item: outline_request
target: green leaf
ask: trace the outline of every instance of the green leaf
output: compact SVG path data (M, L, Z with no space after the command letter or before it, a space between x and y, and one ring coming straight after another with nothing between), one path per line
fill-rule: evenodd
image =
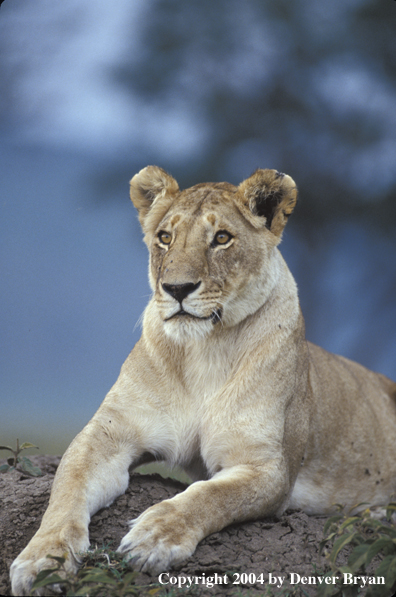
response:
M330 555L330 560L334 563L336 559L338 554L344 546L351 542L354 538L356 534L357 533L348 533L348 534L340 536L334 543L333 548Z
M382 527L379 532L380 535L386 535L390 537L394 540L396 540L396 526L382 526Z
M0 450L8 450L12 452L14 452L13 448L12 448L8 446L0 446Z
M63 583L67 583L67 581L59 576L59 575L53 572L54 569L47 569L43 570L38 574L36 579L32 586L32 590L38 589L38 588L53 584Z
M333 522L334 524L344 517L340 514L332 516L328 519L327 520L324 526L323 532L325 535L327 531Z
M75 589L67 592L67 595L71 597L85 597L88 595L99 595L103 596L103 587L97 585L89 587L87 587L84 583L84 585L80 587L76 590Z
M129 585L129 584L133 582L137 575L136 571L134 572L127 573L123 578L122 581L123 586L125 587Z
M396 512L396 503L391 502L391 503L388 504L386 508L386 517L388 521L391 519L392 515L392 513Z
M9 464L5 464L0 466L0 473L2 473L6 472L10 470L12 470L13 466L12 468Z
M29 448L35 448L39 449L38 446L32 444L28 442L24 442L20 447L20 451L21 450Z
M375 577L381 576L385 577L385 585L381 585L371 586L367 592L367 597L388 597L392 588L396 581L396 557L391 555L386 556L375 571Z
M317 586L316 593L317 597L330 597L333 595L340 595L339 588L340 588L338 584L335 585L322 583L321 585ZM331 572L326 574L326 576L331 576L332 574Z
M81 579L84 583L93 582L97 583L106 584L116 585L117 583L116 579L101 569L97 570L93 570L88 573L83 575L81 573Z
M392 586L396 579L396 557L393 555L387 555L383 560L377 568L375 572L375 576L385 576L387 586Z
M379 551L384 550L389 550L395 552L396 550L396 545L390 537L384 536L376 540L370 547L368 551L367 558L367 563L370 563L374 556L378 554Z
M331 542L331 540L338 534L335 532L331 533L328 536L321 540L320 544L319 545L319 553L322 554L323 550L325 547L327 543Z
M349 526L360 520L361 520L361 518L357 516L353 517L351 517L346 519L340 526L340 529L344 529Z
M33 465L29 458L23 456L18 458L20 464L22 469L26 472L33 476L37 477L42 475L42 472L40 468Z
M362 521L362 526L371 528L376 529L382 529L384 526L382 521L372 518L368 518Z
M351 569L351 572L355 572L363 565L367 562L372 561L367 559L367 554L371 547L371 545L364 543L356 546L353 550L348 559L348 565Z
M363 535L357 532L355 532L354 535L354 542L356 545L360 544L367 543L371 544L372 543L374 539L368 539Z
M361 507L364 506L370 506L370 502L360 502L351 508L353 509L351 510L356 509L357 509L361 510Z

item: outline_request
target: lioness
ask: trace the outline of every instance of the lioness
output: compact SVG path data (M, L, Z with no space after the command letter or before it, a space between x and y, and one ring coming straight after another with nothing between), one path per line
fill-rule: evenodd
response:
M177 182L161 168L149 165L131 179L131 198L138 211L150 255L149 276L153 295L145 311L142 336L124 364L117 381L90 422L69 446L57 470L47 511L36 534L11 566L12 589L17 596L28 593L39 570L50 564L45 555L68 555L68 569L76 570L80 553L89 547L88 524L93 513L109 504L127 489L130 468L157 459L182 466L195 481L183 493L153 506L133 521L118 550L130 557L135 568L156 573L167 569L192 555L200 539L232 523L280 513L288 507L301 508L309 514L328 513L336 502L350 507L361 502L383 505L396 489L396 384L385 377L307 342L294 280L277 247L288 218L296 205L297 191L293 178L273 170L259 170L237 187L227 183L201 184L180 192Z

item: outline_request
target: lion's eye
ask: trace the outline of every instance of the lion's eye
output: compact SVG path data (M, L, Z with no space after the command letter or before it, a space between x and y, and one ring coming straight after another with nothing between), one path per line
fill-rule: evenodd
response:
M162 232L159 232L158 237L160 242L165 245L169 245L171 242L172 238L171 234L168 233L164 231L160 231Z
M213 242L214 245L223 245L227 243L232 239L232 235L226 231L222 230L221 230L216 233Z

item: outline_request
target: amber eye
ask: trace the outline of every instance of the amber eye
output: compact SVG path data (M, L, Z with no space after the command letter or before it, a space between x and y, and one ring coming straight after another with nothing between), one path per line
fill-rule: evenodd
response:
M214 245L223 245L227 243L232 239L232 235L227 232L228 231L221 230L216 233L213 242Z
M165 245L169 245L171 242L172 238L171 234L168 233L164 231L160 231L162 232L159 232L158 237L160 242Z

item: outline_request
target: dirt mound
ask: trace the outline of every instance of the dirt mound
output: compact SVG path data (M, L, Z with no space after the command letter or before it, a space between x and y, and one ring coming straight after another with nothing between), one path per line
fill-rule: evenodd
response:
M284 578L282 588L288 585L291 575L312 576L316 567L321 568L324 563L319 560L318 551L319 542L322 538L323 518L310 517L299 511L288 512L281 517L234 525L210 536L200 543L195 553L177 569L162 577L165 589L171 589L178 575L206 578L217 575L213 589L206 583L205 589L196 587L197 592L206 595L234 595L239 591L249 589L249 595L259 594L268 587L269 574ZM44 471L43 477L33 478L16 470L0 475L0 594L10 595L9 568L12 561L25 546L38 527L47 504L54 474L60 458L48 456L35 456L30 459ZM178 482L155 475L144 476L133 474L127 492L116 500L109 508L103 509L94 516L90 525L90 543L100 546L111 541L116 548L122 537L128 530L128 520L137 516L152 504L171 497L184 490L185 486ZM158 577L141 574L138 580L140 585L158 581ZM305 584L303 588L310 595L315 595L315 587ZM227 585L223 583L225 573L229 574Z

